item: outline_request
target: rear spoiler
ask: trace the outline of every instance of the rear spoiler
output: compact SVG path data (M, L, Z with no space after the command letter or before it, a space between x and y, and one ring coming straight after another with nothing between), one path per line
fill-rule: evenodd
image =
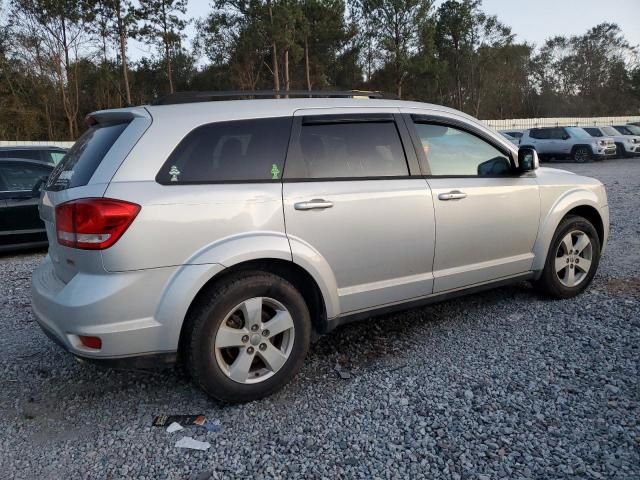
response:
M100 124L109 123L129 121L133 120L135 118L144 118L151 119L149 112L143 107L134 107L132 108L113 109L107 110L102 110L90 113L85 118L85 123L89 126Z

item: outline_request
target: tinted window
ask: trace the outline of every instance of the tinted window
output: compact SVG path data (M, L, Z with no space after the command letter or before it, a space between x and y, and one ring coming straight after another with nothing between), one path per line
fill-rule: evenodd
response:
M274 118L221 122L204 125L193 130L184 138L171 154L156 177L161 184L198 183L234 181L280 180L289 138L291 121L290 117Z
M624 135L632 135L632 131L628 128L624 126L615 126L612 128L614 128Z
M55 168L47 184L46 189L51 190L59 190L86 185L104 157L128 125L128 122L97 125L90 128L78 139L62 160Z
M48 177L52 169L45 166L33 165L26 163L14 162L5 162L0 164L0 189L4 191L29 191L33 189L39 179Z
M559 140L566 140L569 136L567 132L566 132L564 128L551 128L549 132L550 139ZM588 136L585 132L580 129L574 128L574 134L580 137L583 135ZM578 131L581 133L576 133Z
M591 139L591 135L584 130L583 128L575 127L571 127L566 129L567 131L571 132L572 135L578 138L585 139Z
M603 136L601 131L597 128L590 128L588 127L583 129L593 137L601 137Z
M509 135L513 137L518 139L522 137L523 133L521 132L513 131L509 131L511 132L505 132Z
M287 165L287 178L359 178L408 176L408 169L401 141L394 120L385 121L339 122L333 123L320 121L322 117L311 117L317 120L303 123L297 145L297 158Z
M15 158L37 160L42 160L41 151L39 150L25 150L14 149L3 152L2 158Z
M447 126L422 123L415 126L424 150L432 175L448 176L459 175L488 176L508 174L511 169L510 160L506 155L479 137L458 129Z
M531 138L540 139L549 139L550 137L550 129L532 129L530 132L530 136Z

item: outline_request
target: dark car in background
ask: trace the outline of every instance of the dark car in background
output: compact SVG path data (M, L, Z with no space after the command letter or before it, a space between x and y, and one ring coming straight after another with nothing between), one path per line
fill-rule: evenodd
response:
M54 165L58 164L67 152L67 149L59 147L43 145L44 146L34 145L29 145L27 146L4 146L0 147L0 159L4 158L25 159L37 160Z
M39 216L38 206L41 188L52 171L54 167L52 163L34 160L15 158L0 158L0 252L20 249L47 246L47 239L45 227Z

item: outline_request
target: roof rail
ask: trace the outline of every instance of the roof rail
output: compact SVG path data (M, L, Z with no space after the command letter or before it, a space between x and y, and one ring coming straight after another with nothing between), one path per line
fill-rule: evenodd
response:
M202 102L220 99L273 98L289 98L293 97L314 98L359 98L380 99L385 97L380 92L355 90L339 91L323 91L291 90L287 91L265 90L254 91L236 90L234 91L191 91L177 92L160 97L153 101L151 105L167 105L185 103Z

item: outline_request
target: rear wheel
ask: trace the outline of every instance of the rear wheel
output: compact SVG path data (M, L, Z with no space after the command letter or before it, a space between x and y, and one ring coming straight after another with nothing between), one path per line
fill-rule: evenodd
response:
M569 298L577 295L586 289L591 282L596 272L600 257L600 245L599 238L594 226L587 219L577 216L568 216L561 222L552 240L541 277L536 283L536 287L544 293L556 298Z
M592 153L588 147L581 146L574 149L573 160L577 163L583 163L591 161L592 157Z
M292 284L282 278L272 274L260 272L244 272L235 275L222 284L214 287L195 310L190 320L191 328L187 359L187 368L194 381L209 395L222 401L237 402L251 401L268 395L281 388L292 379L301 367L308 349L311 325L309 312L302 296Z

